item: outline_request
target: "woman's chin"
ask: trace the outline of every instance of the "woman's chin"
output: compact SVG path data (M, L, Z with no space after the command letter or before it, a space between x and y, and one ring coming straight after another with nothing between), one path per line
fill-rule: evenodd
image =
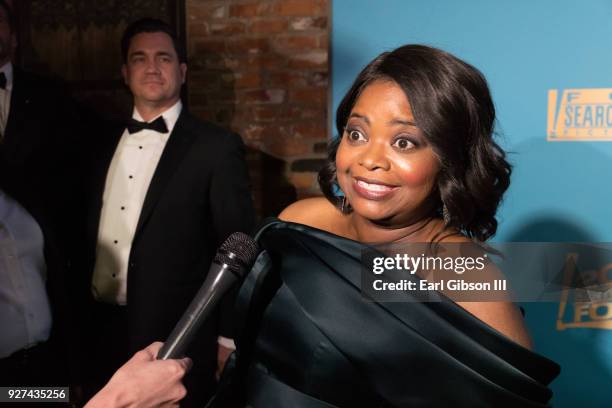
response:
M383 207L378 204L371 204L367 205L359 205L353 206L353 210L356 215L367 220L377 224L388 223L393 217L393 212Z

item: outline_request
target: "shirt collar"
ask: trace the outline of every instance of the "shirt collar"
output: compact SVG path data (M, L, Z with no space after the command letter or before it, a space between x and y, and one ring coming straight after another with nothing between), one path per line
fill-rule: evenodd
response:
M11 62L10 61L6 63L1 67L0 68L0 72L4 72L6 79L6 90L12 90L13 82L13 66Z
M153 118L147 122L152 122L158 118L158 117L162 116L166 124L169 133L161 134L166 141L172 132L175 125L182 109L182 103L179 99L174 105L159 115ZM144 120L140 114L134 106L132 118L139 121L143 122Z

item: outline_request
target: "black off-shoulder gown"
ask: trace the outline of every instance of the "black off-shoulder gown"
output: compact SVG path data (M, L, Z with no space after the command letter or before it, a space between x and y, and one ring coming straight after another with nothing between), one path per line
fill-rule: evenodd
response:
M399 302L379 303L365 300L360 291L361 253L366 247L360 243L302 225L272 220L259 231L257 240L265 252L260 256L240 291L237 309L240 317L237 357L224 376L222 390L213 406L221 407L235 404L257 408L382 407L546 407L552 395L548 385L561 371L556 363L515 343L443 296L437 302ZM235 400L231 404L227 398L228 393Z

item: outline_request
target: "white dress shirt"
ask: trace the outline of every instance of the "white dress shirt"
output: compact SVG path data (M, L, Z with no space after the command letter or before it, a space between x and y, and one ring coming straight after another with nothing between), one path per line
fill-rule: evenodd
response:
M6 85L5 89L0 88L0 141L5 133L7 123L10 110L11 97L13 85L13 67L11 62L9 62L0 67L0 72L4 72L6 79Z
M128 262L135 231L147 191L168 139L183 107L179 100L175 105L161 114L168 129L168 133L161 133L147 129L131 134L125 129L116 149L107 174L97 240L96 260L92 282L92 292L97 300L113 304L125 305L127 296L127 280ZM144 120L135 108L132 118L140 121Z
M44 242L42 231L36 221L20 204L0 190L0 331L0 358L8 357L15 352L32 346L47 340L51 331L52 320L49 301L45 287L46 271L43 248Z

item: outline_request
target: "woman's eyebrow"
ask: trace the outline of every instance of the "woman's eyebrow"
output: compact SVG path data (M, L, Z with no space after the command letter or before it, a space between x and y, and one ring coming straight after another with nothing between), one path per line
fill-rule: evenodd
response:
M416 123L412 121L405 119L394 118L387 123L390 125L395 125L412 126L416 127Z
M356 112L352 112L349 117L349 118L353 118L353 117L361 119L365 121L366 123L366 124L370 125L370 121L367 116Z
M416 123L407 119L395 118L388 121L389 126L390 125L395 125L410 126L417 127ZM362 120L366 122L366 124L370 125L370 121L366 115L361 114L357 112L352 112L349 117L350 118L357 118Z

